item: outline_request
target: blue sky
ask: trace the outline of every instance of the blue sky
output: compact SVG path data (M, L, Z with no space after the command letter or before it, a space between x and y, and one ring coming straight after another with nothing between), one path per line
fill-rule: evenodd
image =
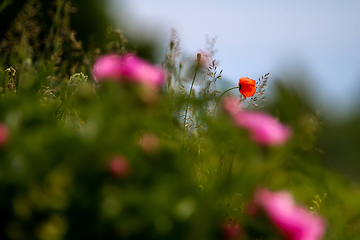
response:
M166 48L170 37L170 28L176 29L180 36L183 53L189 56L195 56L199 49L204 48L206 35L218 37L216 48L219 50L215 57L220 60L220 68L224 70L223 78L230 81L235 85L240 77L245 76L256 79L269 71L272 79L278 77L285 81L290 81L288 77L290 73L294 73L303 78L303 83L310 87L309 98L321 111L338 116L352 109L359 109L360 97L360 0L319 0L285 1L281 0L259 1L225 0L221 1L203 0L184 0L180 1L158 0L112 0L112 7L110 11L125 25L121 25L125 35L142 35L141 40L156 40Z

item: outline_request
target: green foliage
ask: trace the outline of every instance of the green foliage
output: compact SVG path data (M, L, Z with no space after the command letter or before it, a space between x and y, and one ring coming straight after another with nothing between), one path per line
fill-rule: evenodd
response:
M219 95L215 81L220 81L222 71L217 71L217 63L213 58L213 41L209 41L210 60L207 65L181 59L178 37L174 31L163 65L168 74L168 82L159 92L141 85L121 84L110 81L99 84L92 79L91 66L100 50L90 49L86 53L70 28L69 22L70 2L57 1L56 16L49 35L43 38L40 45L35 44L35 35L31 35L32 28L26 28L14 38L3 40L7 43L0 51L0 82L2 87L0 103L0 121L10 129L10 139L0 150L0 239L222 239L223 223L235 222L245 227L241 239L282 239L269 222L251 219L245 211L252 198L254 189L264 187L274 190L288 189L297 200L314 213L327 218L327 231L325 239L356 239L360 232L359 189L327 169L322 152L317 146L317 138L321 130L321 119L291 90L279 86L278 101L265 109L293 128L293 137L286 145L277 147L263 147L250 140L248 132L233 125L220 106L214 111ZM126 47L126 40L120 31L109 29L109 50L123 54L132 50ZM118 176L111 167L112 158L122 156L129 164L126 174ZM248 102L251 108L261 104L254 98ZM264 81L257 92L263 97ZM38 13L36 4L27 6ZM36 16L31 16L35 27Z

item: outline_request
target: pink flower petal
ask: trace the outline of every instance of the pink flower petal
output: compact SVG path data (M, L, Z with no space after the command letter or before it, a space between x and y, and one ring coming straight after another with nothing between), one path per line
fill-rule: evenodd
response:
M96 81L100 81L105 79L109 79L118 80L122 77L121 64L121 57L117 55L111 54L110 55L106 55L99 58L95 63L93 69L93 74Z
M140 82L146 85L156 86L160 86L164 83L165 79L165 74L164 70L160 67L154 66L132 54L127 54L129 55L124 56L122 60L122 77L126 78L131 81Z
M227 98L224 102L224 107L225 111L229 113L233 119L236 125L249 131L251 135L251 139L259 144L268 146L273 145L283 145L290 137L292 133L290 128L282 124L272 116L265 113L257 112L249 112L241 110L235 100L231 98Z
M288 127L283 125L271 116L264 113L256 112L242 112L236 115L235 122L240 126L247 129L251 132L251 138L256 142L263 145L283 145L291 135L291 131Z
M290 240L320 240L325 230L325 224L322 218L312 214L302 207L296 205L291 194L287 192L277 192L273 193L265 189L258 189L255 193L254 203L258 207L262 209L282 234L286 236Z
M141 83L147 86L156 87L160 87L165 81L165 71L160 67L152 65L149 63L133 54L128 54L121 56L110 54L111 55L106 55L98 59L94 65L93 72L94 77L96 81L102 81L100 80L110 79L118 81L136 82Z

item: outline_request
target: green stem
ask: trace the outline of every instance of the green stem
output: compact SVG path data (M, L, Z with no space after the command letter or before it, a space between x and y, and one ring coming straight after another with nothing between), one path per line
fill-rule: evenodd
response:
M213 112L213 116L214 116L217 106L222 96L226 93L231 90L241 88L238 86L234 87L233 87L229 89L228 89L222 93L218 99Z
M53 39L55 33L55 29L58 28L58 32L59 32L60 24L59 22L61 17L61 12L65 3L66 2L62 0L58 0L57 2L56 0L56 13L54 17L52 25L47 39L45 43L45 47L40 57L40 60L42 60L45 58L46 54L50 47L51 42L56 42L55 41L55 39ZM56 48L55 43L54 44L54 53ZM38 64L43 61L38 61L37 64ZM35 64L36 66L36 63Z
M192 81L191 87L189 93L187 104L185 112L184 125L184 132L185 134L185 129L187 117L188 108L189 104L189 99L190 101L191 94L193 87L196 77L198 70L198 68L196 68L196 69L193 80Z
M186 126L187 114L188 110L189 102L191 95L191 94L193 87L196 77L197 73L199 68L197 67L195 72L194 77L192 81L191 87L190 89L188 98L189 98L187 102L185 113L184 123L183 140L183 151L185 148L185 140ZM184 157L184 154L183 155Z

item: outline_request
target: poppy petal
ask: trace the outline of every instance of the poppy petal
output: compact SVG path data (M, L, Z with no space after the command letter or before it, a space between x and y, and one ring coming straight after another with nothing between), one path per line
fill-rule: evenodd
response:
M255 84L256 84L255 80L245 77L243 77L239 79L239 92L243 95L245 99L254 95L256 91L256 89Z

